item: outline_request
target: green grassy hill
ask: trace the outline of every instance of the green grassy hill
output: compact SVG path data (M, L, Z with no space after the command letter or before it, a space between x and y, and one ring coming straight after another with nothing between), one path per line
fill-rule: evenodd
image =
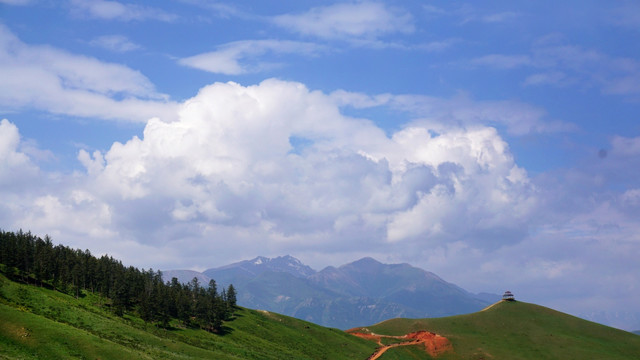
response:
M454 351L439 356L438 359L577 359L605 359L609 360L622 359L640 359L640 337L631 333L584 320L544 307L519 301L511 302L502 301L483 311L471 314L433 319L394 319L361 329L359 331L390 335L400 335L420 330L427 330L447 337L453 346ZM423 359L429 357L414 346L407 346L390 349L379 359Z
M55 359L66 358L101 359L366 359L373 353L378 345L374 342L361 339L336 329L330 329L278 314L241 308L235 314L232 320L224 323L224 334L214 334L200 329L179 327L180 322L174 321L168 329L155 326L129 314L119 317L107 308L108 300L87 292L79 299L53 290L14 282L0 274L0 359ZM437 359L635 359L640 358L640 336L581 319L543 307L522 302L500 302L486 310L472 314L433 319L393 319L358 330L365 332L389 335L401 335L421 330L427 330L447 337L454 349L441 355ZM391 348L379 358L387 360L430 359L423 345ZM385 339L384 343L395 343L403 340Z
M170 329L159 328L128 314L120 318L105 308L105 299L87 292L80 299L48 289L14 282L0 274L0 359L59 359L63 358L102 359L315 359L365 359L375 351L376 345L338 330L326 328L278 314L240 308L234 315L234 319L224 323L224 334L215 334L193 328L180 328L177 320Z

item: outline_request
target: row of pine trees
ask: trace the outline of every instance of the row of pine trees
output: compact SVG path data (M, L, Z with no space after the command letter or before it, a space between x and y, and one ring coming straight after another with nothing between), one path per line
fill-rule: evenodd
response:
M0 230L0 263L6 275L14 279L40 286L46 286L77 297L82 296L83 291L96 293L108 299L108 304L115 313L121 316L126 312L137 312L142 319L167 327L171 319L178 319L184 326L198 326L209 331L221 331L223 322L231 318L236 305L236 292L232 284L219 292L214 279L204 286L195 278L187 284L181 284L175 277L169 282L163 283L161 271L141 270L131 266L127 267L110 256L95 257L87 250L72 249L62 245L54 245L48 235L43 239L28 232L7 232Z

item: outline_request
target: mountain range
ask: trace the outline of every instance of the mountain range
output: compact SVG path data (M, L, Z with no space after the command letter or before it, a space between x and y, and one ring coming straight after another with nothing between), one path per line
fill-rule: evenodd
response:
M214 278L219 288L233 284L238 294L238 304L245 307L277 312L325 326L347 329L364 324L371 324L392 318L401 317L417 318L447 316L475 312L500 299L499 294L473 294L453 284L449 283L432 273L408 264L385 264L368 257L337 267L329 266L318 272L289 255L274 258L260 257L206 270L201 273L189 270L175 270L163 271L163 279L168 282L173 276L185 284L196 276L203 286Z

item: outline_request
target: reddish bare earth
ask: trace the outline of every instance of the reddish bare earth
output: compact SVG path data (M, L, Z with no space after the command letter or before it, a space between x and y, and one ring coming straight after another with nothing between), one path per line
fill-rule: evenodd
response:
M377 343L381 346L366 360L373 360L377 359L389 349L393 347L424 344L424 349L430 356L435 357L445 352L453 349L447 338L431 332L425 331L420 331L400 336L378 335L379 334L369 333L355 332L347 331L351 334ZM403 340L407 340L402 342L386 345L382 344L382 338L389 338Z

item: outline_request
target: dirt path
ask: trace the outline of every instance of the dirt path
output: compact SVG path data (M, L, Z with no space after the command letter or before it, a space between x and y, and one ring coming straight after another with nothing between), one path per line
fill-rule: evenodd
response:
M451 345L447 338L427 331L417 331L419 332L410 333L403 336L398 336L380 335L372 333L368 334L360 332L351 332L351 334L365 339L377 342L380 346L367 360L376 360L386 352L390 348L401 346L409 346L413 345L424 344L425 350L431 356L435 357L442 353L452 349ZM403 342L386 345L382 344L382 338L390 338L404 340Z
M488 306L481 310L481 311L485 311L488 310L493 307L497 304L499 303L495 303L493 304L492 304Z

